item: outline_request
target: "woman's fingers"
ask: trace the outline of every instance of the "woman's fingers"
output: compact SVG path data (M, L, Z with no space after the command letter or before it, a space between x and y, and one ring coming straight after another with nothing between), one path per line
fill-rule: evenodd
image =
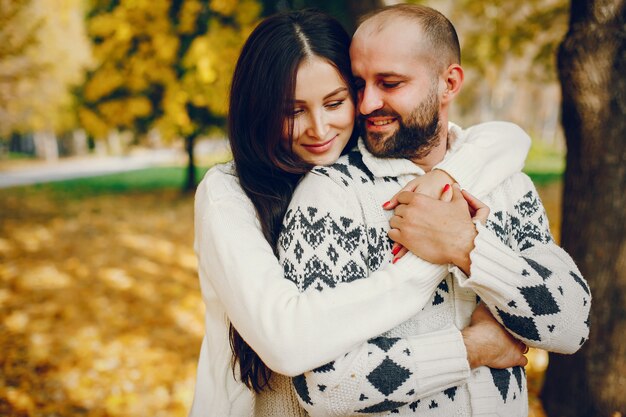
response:
M470 213L473 219L479 221L484 225L489 215L490 211L489 207L482 202L467 191L462 189L462 194L467 202L470 209Z
M405 193L413 193L416 189L419 184L419 177L408 183L399 191L388 201L383 204L383 209L388 210L394 209L400 202L398 198L400 194Z
M392 263L395 263L400 259L407 253L410 252L405 247L401 247L401 249L396 253Z
M443 188L442 192L440 196L440 200L445 202L449 202L452 200L453 194L452 186L450 184L446 184Z

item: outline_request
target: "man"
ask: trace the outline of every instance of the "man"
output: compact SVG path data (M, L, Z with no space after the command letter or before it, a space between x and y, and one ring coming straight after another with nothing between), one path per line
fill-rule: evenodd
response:
M528 410L526 379L515 343L494 324L494 318L527 345L563 353L574 353L588 337L589 289L570 257L553 243L544 209L528 176L517 173L481 198L491 210L485 226L479 220L487 207L454 184L440 201L406 191L398 195L395 212L383 211L383 202L411 178L435 168L448 150L464 139L460 129L448 123L448 111L463 82L458 39L451 23L434 9L410 4L387 7L371 16L356 31L351 48L352 66L359 90L358 108L364 136L358 151L351 152L331 167L317 168L302 181L293 198L285 220L279 251L287 277L297 283L302 290L320 290L333 285L322 278L334 274L338 282L364 278L390 261L388 236L431 264L448 264L450 273L441 281L419 315L326 365L292 380L302 406L313 416L323 415L384 414L450 416L488 415L527 416ZM397 262L426 270L425 262L410 253ZM384 203L386 209L395 203Z

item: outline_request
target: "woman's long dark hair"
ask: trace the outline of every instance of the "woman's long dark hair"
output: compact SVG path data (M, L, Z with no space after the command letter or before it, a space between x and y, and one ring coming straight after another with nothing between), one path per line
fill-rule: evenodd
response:
M297 183L312 166L294 154L284 144L284 125L288 122L290 143L292 139L293 124L288 115L292 111L298 67L302 61L313 56L322 58L335 67L348 86L354 102L354 94L349 55L350 37L338 21L323 13L312 10L304 10L280 13L267 18L256 27L244 45L235 69L231 88L228 121L229 139L240 184L255 206L264 236L277 253L277 241L283 218ZM258 393L268 386L272 372L230 324L230 341L233 354L233 374L239 368L241 380L251 389ZM354 145L355 137L354 133L346 149Z

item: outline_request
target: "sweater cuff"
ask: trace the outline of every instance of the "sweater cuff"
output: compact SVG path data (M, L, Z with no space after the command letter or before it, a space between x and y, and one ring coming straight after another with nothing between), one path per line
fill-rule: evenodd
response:
M452 326L441 330L429 333L423 334L416 338L411 340L411 355L414 361L414 371L417 378L418 391L426 396L465 382L471 373L465 345L460 331Z
M484 158L474 154L479 151L470 144L466 143L464 144L463 152L448 153L447 157L433 168L439 169L444 171L450 175L459 185L463 189L472 189L480 174L483 168Z
M470 287L479 292L481 288L491 290L488 292L506 293L522 284L519 279L524 268L523 260L514 251L501 241L498 237L479 222L475 222L478 233L474 240L475 247L470 253L471 267L469 278L457 267L451 268L461 287Z
M472 384L468 384L468 388L470 393L470 399L473 416L491 416L498 415L498 404L501 404L501 397L494 389L494 384L488 368L483 366L473 370L472 373Z

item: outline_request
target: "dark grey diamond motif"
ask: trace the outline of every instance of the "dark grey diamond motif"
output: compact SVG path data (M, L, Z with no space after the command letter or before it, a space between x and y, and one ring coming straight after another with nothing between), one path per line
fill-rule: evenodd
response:
M494 385L496 386L500 393L504 402L506 403L506 400L509 389L510 379L510 374L508 370L504 369L497 369L489 368L493 379Z
M373 338L369 340L367 342L375 345L385 352L388 352L391 347L398 341L401 339L399 338L392 338L382 336L374 338Z
M551 276L552 272L550 270L539 264L530 258L522 257L542 278L544 281Z
M545 285L542 284L537 286L520 288L520 291L526 300L532 311L536 315L546 315L560 313L560 308L551 293Z
M519 335L529 340L541 341L541 338L535 323L532 317L527 317L510 314L501 310L496 307L497 312L501 318L504 325L509 329Z
M386 357L381 364L368 375L367 378L372 385L379 391L386 396L390 394L400 387L410 376L412 373L407 369L395 363L387 357Z
M356 411L362 413L379 413L393 410L408 403L402 402L391 401L387 399L379 403L363 409Z

